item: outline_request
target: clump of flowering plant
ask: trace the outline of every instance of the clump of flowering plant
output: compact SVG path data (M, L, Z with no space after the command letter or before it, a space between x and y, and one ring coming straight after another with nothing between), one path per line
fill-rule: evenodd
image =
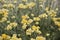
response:
M0 40L56 40L60 38L59 34L60 36L60 17L57 16L59 15L57 15L59 10L57 6L54 6L54 9L53 6L54 5L56 5L54 3L57 1L53 0L52 1L50 0L0 0L0 6L1 4L0 9ZM51 4L53 3L53 5Z

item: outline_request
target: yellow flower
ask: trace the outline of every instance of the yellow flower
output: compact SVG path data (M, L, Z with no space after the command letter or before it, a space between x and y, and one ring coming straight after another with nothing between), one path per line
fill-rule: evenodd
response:
M7 4L4 4L3 7L6 8L7 6Z
M7 37L8 40L11 38L8 34Z
M23 2L27 2L27 0L22 0Z
M56 12L54 10L50 10L48 14L49 15L52 17L55 17L56 16Z
M47 33L46 36L49 36L51 34Z
M11 30L12 28L13 27L9 25L4 29L7 30Z
M37 40L46 40L45 37L41 36L37 36L36 39Z
M1 22L3 22L7 20L6 16L5 18L4 16L0 21Z
M60 27L60 22L56 21L55 24L56 25L59 27Z
M31 40L36 40L33 38L31 38Z
M56 24L59 28L60 26L60 20L59 22L60 18L52 18L53 22L54 20L55 26Z
M17 36L17 34L13 34L12 38L16 38Z
M5 15L6 14L7 15L9 10L5 9L1 9L2 13Z
M43 7L43 5L38 5L41 7Z
M39 30L34 31L39 34L43 33Z
M32 27L33 30L37 30L37 28L34 24Z
M16 27L18 24L15 22L13 22L8 25L7 26L5 29L7 30L11 30L11 29Z
M49 7L46 7L45 10L48 11L49 9Z
M3 22L7 20L8 14L8 10L6 9L0 9L0 15L2 16L0 20L0 22Z
M2 38L5 39L7 38L7 35L6 34L2 34Z
M17 3L17 1L15 0L14 3Z
M33 2L31 2L26 5L30 8L31 8L35 6L36 4Z
M12 19L17 17L14 16L11 17Z
M26 35L31 35L33 31L30 27L29 29L26 30Z
M34 16L34 14L31 14L31 16Z
M58 20L60 20L60 18L52 18L52 19L54 22Z
M40 21L40 18L38 17L34 17L33 20L36 21Z
M60 31L60 28L57 29Z
M18 24L16 22L12 22L11 24L10 22L10 26L16 27Z
M44 13L38 16L41 18L47 18L47 14L46 13Z
M18 40L22 40L22 38L18 38Z
M22 19L26 19L30 17L27 15L22 15Z
M25 24L23 24L22 29L26 29L27 25Z
M0 40L3 40L2 36L0 36Z
M22 38L18 38L17 35L18 34L13 34L13 36L9 39L12 40L22 40Z
M56 12L57 11L60 9L56 8Z
M7 21L7 23L10 23L10 21Z
M40 23L38 22L34 23L38 25Z
M27 24L29 22L25 19L22 19L21 23L23 24Z
M29 19L27 24L30 24L34 21L32 19Z
M16 6L12 4L8 4L9 9L10 8L14 8Z
M40 27L38 26L33 25L32 28L33 31L36 31L40 29Z
M25 9L27 8L27 6L23 4L19 4L18 8Z

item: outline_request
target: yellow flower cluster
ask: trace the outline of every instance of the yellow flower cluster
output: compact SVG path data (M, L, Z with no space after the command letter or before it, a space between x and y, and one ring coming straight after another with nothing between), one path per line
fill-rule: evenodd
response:
M24 24L29 24L33 22L34 21L37 23L35 24L39 24L38 20L39 22L41 19L42 18L47 18L49 16L45 13L42 14L37 17L34 17L34 14L31 14L32 18L32 19L27 15L22 15L22 19L21 23ZM27 19L28 19L28 20L27 21Z
M41 28L38 26L33 25L32 28L32 30L39 34L41 34L41 31L39 29Z
M18 34L13 34L12 37L6 34L3 34L0 36L0 40L22 40L22 38L18 38L17 35Z
M42 36L37 36L36 39L32 38L30 39L33 40L46 40L46 38Z
M32 26L26 30L26 35L30 35L34 32L39 33L37 34L41 34L40 27L38 26L33 25L33 27L31 23L35 21L37 23L34 23L38 25L40 23L37 21L40 21L40 17L33 17L32 19L27 15L23 15L22 18L21 22L22 24L22 29L25 29L29 26L27 25ZM34 14L33 13L33 15L34 15Z
M34 2L30 2L30 3L26 5L30 8L31 8L35 6L36 4Z
M38 26L32 26L32 28L28 28L26 31L26 35L30 35L34 32L39 33L37 34L41 34L41 31L40 31Z
M5 39L7 38L7 35L6 34L2 34L2 38Z
M46 40L45 37L39 36L38 37L37 35L36 40Z
M31 35L33 32L34 31L30 28L26 30L26 35Z
M36 21L40 21L40 18L38 17L34 17L33 20Z
M60 18L53 18L53 20L56 26L57 25L60 29Z
M17 38L17 35L15 34L13 34L12 38L9 40L23 40L21 38Z
M12 37L6 34L2 34L0 37L1 39L0 40L21 40L23 39L19 37L18 39L17 34L13 34ZM46 40L46 38L42 36L38 36L34 39L34 38L29 39L31 40ZM30 34L29 32L28 34Z
M8 14L8 10L6 9L0 9L0 22L3 22L7 20Z
M13 22L9 24L5 29L7 30L11 30L11 29L16 27L17 25L17 23L15 22Z
M16 5L9 3L11 4L3 4L3 6L1 7L6 8L14 8L15 6Z
M9 9L10 8L14 8L15 6L12 4L8 4Z
M51 17L55 17L57 12L51 9L49 11L49 7L45 7L47 8L45 9L49 16L50 15Z
M45 13L42 14L38 16L41 18L47 18L49 16Z
M39 26L36 26L34 25L33 24L32 29L35 31L39 30Z
M33 2L31 2L25 5L23 4L19 4L18 8L22 9L31 8L35 6L36 4Z
M51 17L55 17L56 16L56 12L53 10L49 10L51 11L47 14L50 15Z
M23 4L19 4L18 8L22 9L26 9L27 7L27 6Z
M23 2L27 2L27 0L22 0Z
M27 24L28 22L28 20L26 20L30 17L28 15L24 15L23 14L21 23L23 24Z

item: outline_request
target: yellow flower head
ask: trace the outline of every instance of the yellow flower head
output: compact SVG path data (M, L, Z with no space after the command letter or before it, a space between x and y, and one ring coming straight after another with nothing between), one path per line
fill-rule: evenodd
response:
M38 26L33 25L32 28L32 30L36 31L39 30L40 27Z
M6 8L7 6L7 4L4 4L3 7Z
M14 3L17 3L17 1L15 0Z
M32 18L34 15L35 14L31 14Z
M22 15L22 19L26 19L30 17L27 15Z
M55 17L56 16L56 12L54 10L50 10L48 14L49 15L52 17Z
M46 40L45 37L41 36L37 36L36 39L37 40Z
M26 9L27 7L27 6L23 4L19 4L18 8L22 9Z
M6 34L2 34L2 38L5 39L7 38L7 35Z
M36 40L33 38L31 38L31 40Z
M28 24L30 24L34 21L31 19L30 19L28 20Z
M30 3L26 5L30 8L31 8L35 6L36 4L34 2L30 2Z
M7 30L11 30L11 29L16 27L18 24L15 22L13 22L8 25L7 26L5 29Z
M27 24L29 22L25 19L22 19L21 23L23 24Z
M34 17L33 20L36 21L40 21L40 18L38 17Z
M27 25L25 24L23 24L22 29L26 29Z
M0 9L0 22L3 22L7 20L8 14L8 10L6 9Z
M33 31L30 27L29 29L26 30L26 35L31 35Z
M41 18L47 18L47 14L46 13L44 13L38 16Z
M10 22L10 26L16 27L17 25L17 23L16 22L12 22L11 24Z
M40 23L38 22L34 23L38 25Z
M48 11L49 9L49 7L46 7L45 10Z
M12 4L8 4L9 9L10 8L14 8L16 6Z
M22 0L23 2L27 2L27 0Z
M12 19L17 17L14 16L11 17Z
M10 21L7 21L7 23L10 23Z

